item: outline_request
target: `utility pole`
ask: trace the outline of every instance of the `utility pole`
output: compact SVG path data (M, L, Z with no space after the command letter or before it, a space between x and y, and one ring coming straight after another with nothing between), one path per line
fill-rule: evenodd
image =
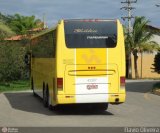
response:
M126 20L127 18L128 22L128 34L132 33L131 32L131 19L134 18L131 14L131 11L136 8L131 6L133 5L131 4L136 3L137 3L137 0L127 0L120 3L125 4L127 4L120 9L122 10L123 9L128 11L128 16L121 17L123 18L121 19Z
M46 15L47 14L43 13L43 29L49 28L48 27L46 21Z
M43 29L45 29L45 13L43 13Z
M128 36L130 36L131 30L131 19L134 18L131 13L132 10L136 8L132 7L133 2L134 3L137 3L137 0L125 0L127 1L122 1L121 3L126 5L122 7L121 10L123 9L127 11L128 11L128 16L125 16L121 18L125 21L127 18L128 22L128 29L127 27L128 31L128 34L127 32ZM127 76L128 78L132 78L132 71L131 56L131 48L129 48L128 63L128 67Z

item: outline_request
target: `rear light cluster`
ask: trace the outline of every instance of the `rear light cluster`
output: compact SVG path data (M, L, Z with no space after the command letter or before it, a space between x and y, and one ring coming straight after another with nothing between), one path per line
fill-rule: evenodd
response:
M62 90L63 88L63 78L57 78L57 86L58 90Z
M120 77L120 85L121 87L125 86L125 77Z

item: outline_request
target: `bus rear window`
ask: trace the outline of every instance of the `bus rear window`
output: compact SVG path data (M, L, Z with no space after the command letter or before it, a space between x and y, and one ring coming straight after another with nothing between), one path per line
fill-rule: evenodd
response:
M112 48L116 47L117 41L117 25L116 21L91 21L93 22L88 21L72 20L67 21L67 19L64 23L65 34L65 38L66 46L69 48Z

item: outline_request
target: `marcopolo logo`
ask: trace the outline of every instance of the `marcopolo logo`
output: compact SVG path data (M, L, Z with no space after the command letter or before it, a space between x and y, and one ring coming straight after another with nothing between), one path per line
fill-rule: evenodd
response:
M2 130L1 128L2 133L18 133L19 132L18 128L8 127L2 127Z
M7 133L8 132L8 128L6 127L2 127L2 133Z

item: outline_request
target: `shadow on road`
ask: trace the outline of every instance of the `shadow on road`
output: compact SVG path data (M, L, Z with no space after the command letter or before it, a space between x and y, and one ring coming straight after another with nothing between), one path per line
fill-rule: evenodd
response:
M155 82L137 82L127 83L126 86L126 91L128 92L132 92L143 93L150 92L152 89L154 84L155 84L159 81Z
M55 111L44 108L41 98L37 96L33 96L33 94L29 92L25 92L21 93L17 92L18 93L4 93L4 94L8 100L12 108L23 111L35 113L47 115L80 115L114 115L111 113L106 111L90 110L82 107L74 106L60 106L59 105L58 110Z

